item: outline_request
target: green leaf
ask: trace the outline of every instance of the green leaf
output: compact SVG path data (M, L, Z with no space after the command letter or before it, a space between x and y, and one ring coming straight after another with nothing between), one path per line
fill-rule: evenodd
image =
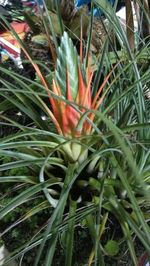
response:
M83 36L85 36L86 35L89 22L89 18L88 17L84 11L84 9L80 9L82 10L78 10L75 15L71 21L69 25L70 35L73 38L80 38L81 30L81 19L82 21L82 28Z
M46 229L44 233L42 242L38 251L38 252L34 265L35 266L39 265L39 263L40 257L43 251L44 246L47 239L47 235L54 229L54 231L50 240L50 244L48 249L46 258L45 265L52 265L53 258L56 246L58 235L58 227L56 230L56 226L60 225L62 221L63 214L65 206L68 196L70 189L70 184L73 179L76 166L72 164L68 169L64 182L64 184L61 192L60 199L50 219Z
M70 203L69 218L70 220L68 222L68 226L66 234L66 248L65 252L66 257L65 264L67 266L71 266L72 264L73 247L74 238L75 222L75 217L77 204L76 201L72 201L71 199Z
M38 34L40 32L40 28L39 21L38 17L37 17L29 12L24 12L24 16L25 20L29 26L31 30L32 30L34 34Z
M13 199L12 199L10 203L9 203L0 210L0 219L1 219L11 211L15 209L15 208L19 206L23 203L27 201L28 199L42 190L42 185L40 184L36 184L38 185L33 185L33 186L27 189ZM48 180L44 183L45 185L45 186L49 187L51 186L59 183L58 180L54 179L50 179L52 180Z
M109 240L105 246L105 248L104 246L105 250L109 256L114 256L118 254L119 250L119 245L116 241L112 240Z
M66 76L68 70L69 81L71 89L71 91L73 99L75 99L77 95L78 85L78 60L77 51L73 44L72 40L69 38L67 33L65 31L61 39L61 44L58 50L58 54L57 65L55 75L56 73L56 78L57 82L60 87L61 91L65 98L66 98Z
M45 0L45 2L47 9L52 11L54 8L54 1L52 0Z
M60 35L61 35L61 29L59 21L58 15L50 11L48 11L50 17L54 28L55 34ZM49 23L49 21L47 18L47 23Z

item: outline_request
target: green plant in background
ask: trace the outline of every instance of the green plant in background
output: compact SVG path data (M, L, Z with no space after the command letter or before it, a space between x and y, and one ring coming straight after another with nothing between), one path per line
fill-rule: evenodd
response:
M64 30L68 32L71 37L77 41L78 41L80 37L81 27L82 27L83 36L86 37L89 21L87 13L83 8L79 10L76 9L73 0L66 1L62 0L58 5L58 1L52 2L54 1L45 1L44 6L44 12L39 7L37 14L30 12L25 12L24 15L27 22L31 30L33 35L31 39L31 44L36 45L41 45L41 47L46 47L50 48L50 53L55 64L57 49L57 41L62 35Z
M0 116L3 120L2 125L8 125L18 128L18 132L1 139L0 152L2 156L10 158L10 161L4 162L0 167L1 173L0 182L15 182L28 184L25 190L20 192L16 197L9 202L4 203L0 211L0 216L2 220L19 206L26 202L31 202L33 197L44 195L37 207L31 205L31 209L24 213L23 220L33 219L34 215L50 208L50 214L42 231L38 231L28 244L23 246L11 255L16 258L38 246L36 259L33 265L40 265L42 253L45 265L51 265L60 235L65 249L65 265L74 265L72 260L74 241L74 232L77 224L84 224L90 232L93 248L89 257L88 265L104 265L106 255L115 256L122 247L121 243L126 241L134 265L137 265L137 255L134 248L134 238L137 237L150 255L149 222L149 168L150 157L149 148L150 144L149 101L147 97L147 88L150 81L149 69L137 63L146 46L139 51L131 51L127 37L113 11L98 1L94 1L103 8L107 17L113 24L119 40L124 42L122 49L126 59L120 60L116 50L115 67L111 60L111 56L107 50L108 40L107 40L95 66L89 56L90 37L87 46L86 57L78 57L77 52L67 34L63 35L57 55L57 61L55 73L50 73L49 79L41 74L40 68L31 58L26 50L27 55L35 69L40 82L29 80L1 67L0 70L8 74L16 81L17 85L5 80L1 80L2 86L0 93L3 100L0 104L0 110L5 112ZM7 112L13 106L30 118L29 124L23 125L7 117ZM115 235L107 229L108 223L114 216L121 231L121 236L115 240ZM29 170L25 173L15 172L8 172L12 169L19 169L24 166ZM17 222L6 228L5 233L15 227ZM53 131L52 122L57 129ZM42 109L44 117L40 115Z

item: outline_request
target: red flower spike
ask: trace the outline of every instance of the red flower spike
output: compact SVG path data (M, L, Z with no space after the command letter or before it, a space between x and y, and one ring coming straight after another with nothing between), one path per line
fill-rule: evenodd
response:
M95 115L94 113L90 113L90 109L96 110L98 109L103 100L104 96L99 97L104 88L114 69L110 71L110 72L107 76L98 90L93 100L91 94L91 87L93 75L93 72L89 66L89 64L86 70L86 76L88 80L84 81L82 73L80 64L78 62L78 89L76 98L74 101L72 95L72 91L69 74L68 65L66 69L66 100L71 102L70 104L65 102L63 99L55 99L50 97L50 101L52 106L54 116L58 123L63 135L73 137L78 137L84 135L90 134L92 129L92 125L85 119L80 130L76 129L80 127L80 120L82 116L89 108L88 118L93 122ZM54 93L58 96L62 96L61 89L56 81L53 80L53 84L52 89ZM80 62L82 59L82 54L80 49ZM78 112L77 107L79 108L80 112Z
M50 98L50 102L52 106L53 112L54 115L60 126L63 133L63 135L67 136L68 135L76 135L75 130L76 126L77 126L80 115L72 106L66 103L62 100L58 100L51 97ZM53 79L53 84L52 89L55 94L59 96L61 96L60 88L59 87ZM67 100L71 101L72 100L71 91L68 75L67 78Z
M82 134L86 134L90 132L91 128L91 125L85 120L84 124L83 122L83 127L81 131L76 131L77 126L81 117L81 114L70 104L68 104L60 100L55 100L57 99L50 98L50 100L52 107L54 115L59 124L64 136L68 136L70 135L74 137L78 137ZM80 66L78 68L78 81L79 79L78 87L78 91L75 103L81 105L80 110L84 115L85 109L91 109L92 102L91 99L91 85L93 74L93 73L90 69L90 67L87 71L88 75L88 81L87 79L88 84L86 85L83 79ZM70 84L69 79L69 74L67 69L66 74L66 99L74 104L73 103ZM52 89L53 91L56 95L61 96L61 91L57 83L53 80L53 85Z
M57 100L50 98L50 100L52 107L54 115L59 124L64 136L67 136L78 137L82 134L90 134L92 127L87 120L84 121L83 126L81 132L76 130L77 127L80 119L82 115L70 104L68 104L60 100ZM80 105L80 111L81 111L83 115L84 113L87 109L92 109L97 110L102 102L104 97L104 95L99 98L99 96L101 93L111 75L113 70L111 70L109 74L107 76L98 90L97 93L94 98L93 102L92 103L91 90L91 86L93 75L93 73L88 66L87 71L88 75L87 80L87 86L84 82L80 66L78 68L78 89L77 96L75 102L75 104ZM69 74L67 69L66 74L66 99L71 102L72 102L73 105L73 101L69 79ZM55 94L59 96L61 96L61 91L58 85L53 79L53 85L52 89ZM88 115L89 119L92 121L94 120L95 114L92 113Z

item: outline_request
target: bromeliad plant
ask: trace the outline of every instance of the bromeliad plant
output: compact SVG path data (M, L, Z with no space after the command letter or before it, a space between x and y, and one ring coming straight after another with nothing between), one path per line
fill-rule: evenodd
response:
M59 1L53 1L44 1L42 10L38 5L37 8L37 12L24 12L25 19L29 26L32 33L29 43L27 40L27 44L32 50L32 46L39 47L43 48L43 49L48 51L49 56L52 58L53 64L55 64L58 45L58 42L63 34L64 31L67 31L70 36L77 42L79 41L81 28L82 28L84 38L86 36L89 23L89 19L87 13L84 9L78 10L76 9L75 4L73 0L68 0L67 2L63 0ZM38 57L38 50L37 52L37 59Z
M137 63L141 53L133 54L123 31L114 14L110 9L107 15L111 17L113 25L124 41L126 60L120 61L115 69L112 65L110 56L107 52L107 42L99 60L96 73L93 69L89 58L83 59L81 52L79 57L68 35L64 32L58 52L58 58L55 73L50 73L49 78L43 76L37 64L31 59L30 55L26 52L35 69L40 81L33 81L4 69L0 69L11 76L15 83L2 79L0 95L2 99L0 105L2 126L12 125L19 130L1 139L0 150L2 163L0 167L1 173L0 182L4 183L8 182L23 183L23 190L19 190L17 196L7 202L4 195L1 196L2 204L0 211L0 219L4 220L12 211L23 204L31 204L31 209L2 232L2 237L18 224L40 212L43 216L43 209L51 210L43 231L39 230L31 240L15 253L13 257L19 257L33 248L39 246L33 266L42 265L41 256L46 254L44 265L52 265L57 242L60 235L65 249L65 265L73 266L72 258L75 226L81 224L86 226L90 232L93 248L88 261L88 265L104 265L104 257L108 255L112 256L116 254L118 249L122 249L122 242L126 241L134 265L137 265L137 258L134 246L135 235L150 254L149 223L149 164L150 160L149 143L150 132L149 127L149 101L146 96L147 85L150 81L150 77L146 67L145 73ZM28 123L24 125L7 117L7 111L15 107L19 111L30 118ZM32 202L39 195L42 202L33 207ZM115 238L116 222L121 232L119 239ZM113 222L114 216L116 221L109 230L109 221ZM114 241L117 248L112 252ZM55 126L56 130L53 130L51 121ZM40 114L41 109L44 113L44 117ZM115 61L118 61L118 56L115 56ZM48 102L44 101L47 95ZM105 77L101 76L102 71ZM94 1L98 3L102 1Z
M59 49L56 69L54 78L52 82L52 92L54 93L54 97L51 96L49 91L48 93L51 106L54 117L53 121L59 134L63 135L64 137L69 139L69 141L61 147L65 153L67 157L72 163L77 161L81 163L86 158L87 154L87 146L90 145L85 138L85 146L83 146L84 138L88 135L93 134L94 129L92 124L95 116L92 110L98 110L101 103L102 103L103 97L102 91L105 85L111 74L111 73L107 76L94 97L92 99L92 80L94 72L89 62L86 67L86 62L82 62L82 52L79 58L76 50L71 40L66 32L64 32ZM80 143L80 138L82 138L82 143ZM82 51L82 45L80 50Z

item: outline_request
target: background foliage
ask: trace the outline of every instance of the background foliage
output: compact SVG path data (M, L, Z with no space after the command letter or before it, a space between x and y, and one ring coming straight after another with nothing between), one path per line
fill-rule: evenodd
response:
M29 265L55 265L55 253L64 265L75 265L76 261L75 252L76 235L80 232L79 243L86 242L85 232L89 242L89 252L86 256L86 261L81 261L82 265L107 265L108 257L118 259L128 249L134 266L138 263L138 254L135 248L137 241L150 255L149 221L150 135L149 110L150 106L148 93L150 81L149 68L149 35L142 37L142 27L137 34L135 43L133 30L127 33L117 17L113 8L104 1L97 0L92 2L103 11L109 24L104 43L102 49L97 56L91 53L91 45L93 18L91 6L91 15L89 19L88 38L83 40L81 30L80 50L76 49L71 39L64 32L61 39L53 25L52 17L45 6L46 18L49 24L45 24L45 19L42 15L43 29L50 44L51 35L56 49L50 48L53 62L53 68L45 67L44 63L35 61L30 52L26 48L25 43L21 41L8 23L2 18L19 42L30 66L35 73L35 80L27 76L20 76L18 73L0 66L0 70L5 77L1 79L0 98L0 123L4 131L0 145L1 165L0 163L1 201L0 217L2 222L1 237L5 240L6 235L11 231L11 238L18 239L27 225L32 236L22 237L21 246L17 245L12 248L12 256L8 261L15 258L23 265L25 253ZM142 3L138 2L143 14L149 23L148 14ZM62 16L59 12L59 6L56 6L56 14L61 28ZM112 27L117 44L111 42ZM88 89L88 105L85 105L84 98L87 94ZM62 132L58 131L59 127L67 130ZM79 135L73 134L74 130L81 133ZM94 75L89 77L89 71ZM139 22L143 21L141 16ZM127 28L132 29L129 24ZM67 110L64 117L64 110ZM95 101L95 105L90 104ZM85 124L89 125L84 128Z

